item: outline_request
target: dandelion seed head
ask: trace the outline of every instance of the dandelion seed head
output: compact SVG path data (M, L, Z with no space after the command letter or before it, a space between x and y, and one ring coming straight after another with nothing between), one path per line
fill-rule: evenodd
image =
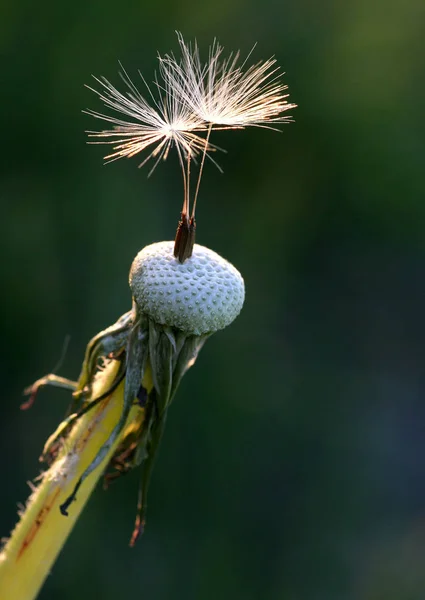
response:
M228 326L240 312L244 303L245 291L243 278L236 268L216 253L206 247L195 244L192 256L182 264L175 259L173 252L174 242L169 241L151 244L139 252L132 265L130 272L130 288L140 310L156 322L180 329L188 335L198 335L215 332Z

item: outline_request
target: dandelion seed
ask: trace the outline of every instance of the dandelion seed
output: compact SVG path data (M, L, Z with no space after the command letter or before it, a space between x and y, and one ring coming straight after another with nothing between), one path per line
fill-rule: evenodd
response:
M125 157L131 157L149 148L151 151L139 166L143 166L149 159L155 159L150 175L161 159L166 159L172 146L176 146L183 177L184 199L175 240L174 254L181 263L191 256L194 243L196 226L195 213L204 164L207 156L220 168L211 156L211 152L220 148L210 143L211 130L230 129L241 129L252 126L274 129L275 125L290 121L290 117L283 113L296 106L287 102L286 86L280 80L281 72L273 57L244 69L252 51L242 63L239 52L231 53L227 58L223 58L223 48L215 39L210 49L207 63L202 64L197 42L186 44L181 33L177 32L182 57L177 60L173 54L159 55L159 80L155 79L156 98L139 71L140 76L150 95L151 105L142 95L123 68L120 75L128 90L123 95L105 78L93 77L101 87L101 91L88 87L98 95L106 107L130 120L89 110L85 113L113 124L113 129L87 133L101 141L90 142L113 144L113 151L104 158L109 162ZM190 190L191 162L202 154L191 210L190 205Z
M297 106L286 101L288 94L284 93L287 88L279 79L282 74L274 58L258 62L244 71L246 63L250 55L240 64L240 52L233 53L227 58L222 57L224 48L215 40L210 48L207 62L202 64L196 40L193 44L186 44L181 33L177 32L178 39L182 55L181 61L177 61L173 54L168 54L160 59L162 77L178 97L190 107L196 116L211 125L213 129L228 128L244 128L248 126L269 127L269 123L282 123L290 121L290 117L281 114Z
M223 58L223 48L215 39L209 51L208 60L204 65L201 61L199 49L196 42L187 44L181 33L177 32L182 57L178 61L173 54L167 54L163 57L159 56L161 76L179 99L191 108L194 114L208 125L204 149L194 196L191 221L194 217L202 173L211 131L219 129L242 129L248 126L253 126L274 129L273 125L291 121L290 117L282 114L297 105L287 103L288 94L284 93L287 88L280 80L281 72L274 58L256 63L244 71L245 65L252 51L244 61L240 64L240 52L231 53L228 58Z
M102 140L89 143L100 144L113 144L113 152L104 157L109 162L125 157L131 157L153 147L150 153L139 166L143 166L152 158L156 159L149 174L151 174L161 159L167 159L171 146L175 145L184 172L184 163L190 156L194 157L201 151L205 151L205 140L194 132L206 130L205 123L174 92L166 81L163 86L156 80L155 84L158 94L156 98L140 72L140 76L149 93L153 105L149 104L121 65L120 75L127 88L126 93L122 93L105 78L92 76L101 87L101 91L85 86L97 94L106 107L129 118L129 120L87 109L85 113L112 124L114 128L107 130L86 132L91 136ZM207 151L213 149L210 145Z

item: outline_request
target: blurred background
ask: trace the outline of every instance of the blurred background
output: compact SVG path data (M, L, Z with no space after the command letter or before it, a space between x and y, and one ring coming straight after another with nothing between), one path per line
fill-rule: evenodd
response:
M204 58L215 35L228 51L240 49L244 57L258 41L252 60L276 56L286 75L296 123L283 126L283 133L252 129L244 132L217 132L212 140L229 151L218 158L225 174L206 164L198 208L198 240L232 261L245 276L247 295L245 308L234 324L208 341L195 367L184 379L171 411L151 487L147 531L134 550L127 548L135 513L138 472L117 482L106 494L98 487L39 596L43 600L139 598L201 600L423 600L425 596L425 387L424 352L425 247L424 4L421 0L368 2L247 0L132 2L79 0L69 3L4 0L0 7L1 170L1 393L0 446L1 457L0 534L7 536L16 522L16 504L30 493L26 482L39 474L39 451L64 414L70 398L63 390L45 389L30 412L19 411L23 388L55 367L67 334L72 337L59 375L77 378L87 340L131 307L127 278L132 259L145 244L174 237L182 198L181 175L174 155L149 178L136 158L102 166L107 147L86 145L86 131L102 125L80 111L85 108L101 110L101 102L86 88L93 72L120 86L118 59L136 81L138 68L152 82L157 54L179 49L174 29L199 42Z

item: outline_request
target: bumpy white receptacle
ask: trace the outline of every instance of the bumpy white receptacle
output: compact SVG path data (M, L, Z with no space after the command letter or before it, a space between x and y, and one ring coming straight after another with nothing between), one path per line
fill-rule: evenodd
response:
M193 255L182 264L173 256L174 242L168 241L150 245L141 250L134 260L130 272L130 286L135 300L140 310L149 316L157 323L182 329L188 335L193 334L197 335L214 332L223 328L230 324L240 312L243 305L245 292L243 278L236 268L212 250L197 244L194 245Z

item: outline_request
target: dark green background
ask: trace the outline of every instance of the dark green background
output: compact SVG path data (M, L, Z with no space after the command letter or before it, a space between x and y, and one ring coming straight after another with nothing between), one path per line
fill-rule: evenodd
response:
M208 341L195 368L185 378L172 408L151 488L147 531L135 550L127 548L135 512L137 473L119 482L108 492L96 491L41 593L41 600L141 598L199 600L423 600L425 596L425 461L424 280L425 252L424 1L300 1L130 2L4 2L0 6L1 256L1 534L7 535L16 521L16 504L28 495L27 481L39 473L38 457L44 441L61 419L69 400L65 391L45 390L30 413L19 412L22 388L54 367L67 333L72 339L60 374L77 377L87 340L131 307L127 278L132 258L146 243L173 238L183 191L175 155L147 180L147 170L137 170L137 158L102 167L103 147L87 147L85 131L100 124L80 112L84 108L100 109L100 102L83 86L94 72L118 83L118 59L135 78L138 67L152 81L157 51L177 50L175 28L191 39L196 36L204 53L215 35L228 51L240 48L245 55L256 41L255 59L275 54L286 73L297 123L285 126L283 134L259 130L216 133L212 139L229 152L219 157L224 176L207 164L198 209L198 240L232 261L245 276L247 295L244 310L233 326Z

